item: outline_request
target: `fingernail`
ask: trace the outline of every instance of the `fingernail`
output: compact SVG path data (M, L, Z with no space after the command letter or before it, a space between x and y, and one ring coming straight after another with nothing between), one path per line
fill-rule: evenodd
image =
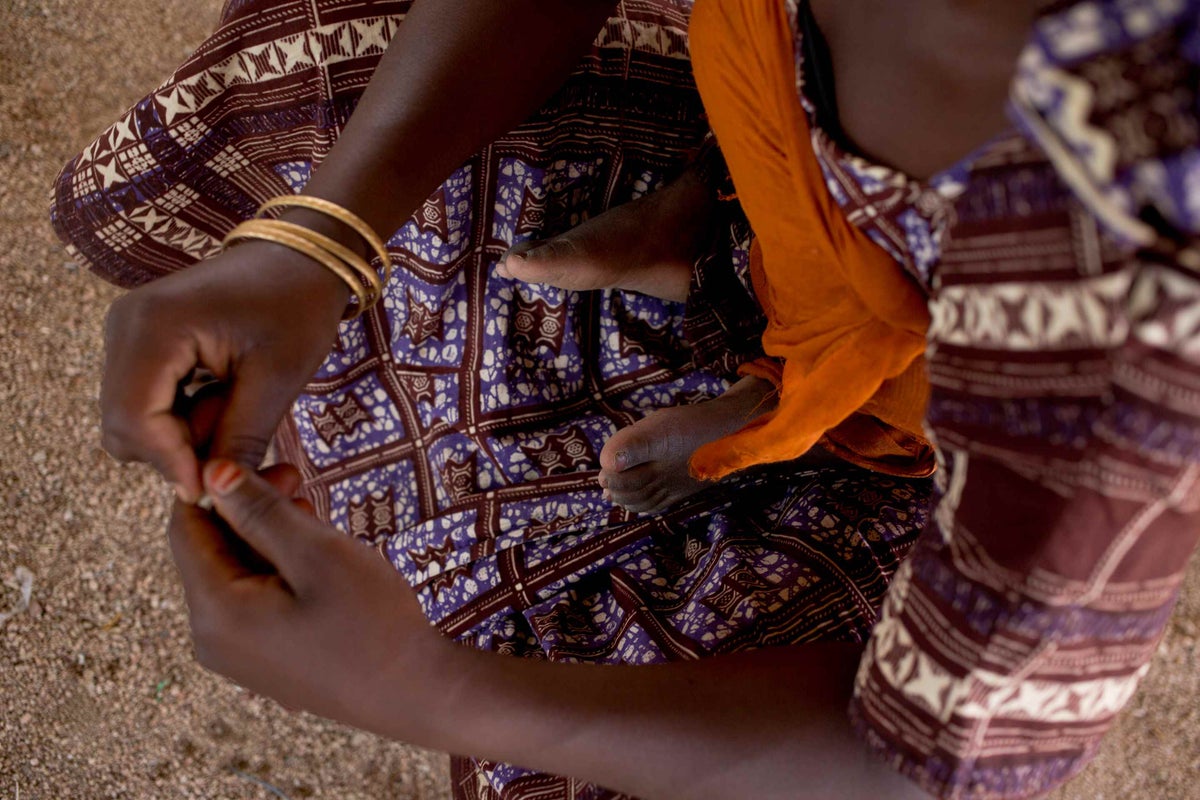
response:
M602 493L602 498L604 501L611 502L612 498L611 492L606 488Z
M512 276L508 269L506 265L506 261L502 261L497 263L496 270L499 275L504 278L511 278Z
M211 462L206 469L206 483L209 491L218 496L224 496L230 492L239 485L244 477L243 471L239 465L231 461L222 459Z
M618 471L625 470L630 459L628 451L621 451L616 454L615 459L616 467Z

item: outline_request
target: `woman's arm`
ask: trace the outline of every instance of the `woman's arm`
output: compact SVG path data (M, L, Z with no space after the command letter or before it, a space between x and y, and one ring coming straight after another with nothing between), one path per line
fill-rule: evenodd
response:
M657 666L609 666L545 663L472 650L442 637L428 624L406 583L378 555L296 508L259 477L224 460L206 467L206 484L229 528L196 507L177 505L169 536L185 588L198 657L205 666L287 704L419 745L496 759L592 781L651 800L810 798L924 797L903 778L871 759L852 733L845 712L861 647L850 644L816 644ZM254 574L226 544L234 531L277 568L276 574Z
M200 494L198 450L258 465L284 412L328 352L349 293L340 279L303 255L273 244L250 241L208 260L201 270L184 270L135 290L113 305L108 318L105 378L101 399L105 448L121 461L149 461L188 501ZM458 163L530 114L567 76L614 4L608 0L419 0L405 19L344 132L307 187L307 193L342 204L384 235L396 229ZM174 408L176 388L198 365L209 369L225 384L225 402L210 441L198 441L189 420ZM320 214L295 208L284 216L366 252L356 234Z
M525 119L564 81L617 3L613 0L417 0L399 28L344 132L303 193L334 201L362 217L381 235L396 230L461 161Z
M640 797L665 800L879 798L898 800L928 796L872 756L853 733L846 711L862 647L854 644L810 644L654 666L599 666L536 662L459 648L448 671L458 679L443 701L446 713L427 741L433 746L585 779ZM403 738L405 726L394 717L391 728Z

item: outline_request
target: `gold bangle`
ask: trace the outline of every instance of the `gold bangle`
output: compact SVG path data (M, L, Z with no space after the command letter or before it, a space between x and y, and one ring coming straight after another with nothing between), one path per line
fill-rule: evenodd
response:
M281 195L268 200L259 207L257 216L261 217L267 210L288 207L302 207L323 213L341 222L354 230L379 257L384 269L383 281L385 285L389 282L392 269L392 259L383 241L365 221L345 208L331 201L307 195Z
M368 305L368 294L364 286L351 269L343 264L336 256L322 249L308 240L277 227L278 221L256 219L245 221L233 229L224 239L223 246L227 246L240 240L255 239L267 241L287 247L309 257L328 269L344 281L358 299L358 308L352 311L353 307L348 308L344 319L352 319L364 311Z
M285 230L307 239L319 247L337 257L356 272L370 286L368 306L373 304L382 294L384 284L375 269L371 268L364 257L333 239L303 226L282 220L258 220L270 224L281 230Z

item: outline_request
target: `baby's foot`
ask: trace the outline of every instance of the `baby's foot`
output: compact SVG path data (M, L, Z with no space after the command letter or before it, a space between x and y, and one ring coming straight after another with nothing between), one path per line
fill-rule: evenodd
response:
M693 262L707 244L715 200L711 191L691 170L663 189L612 209L559 236L543 241L524 242L511 248L498 265L499 274L529 283L540 283L577 291L617 288L679 302L687 298Z
M702 445L735 432L756 417L773 407L773 387L769 382L748 376L741 380L720 397L702 403L657 410L631 426L620 430L609 439L599 455L602 469L598 481L615 503L635 512L652 513L662 510L709 485L690 476L688 465L691 455Z

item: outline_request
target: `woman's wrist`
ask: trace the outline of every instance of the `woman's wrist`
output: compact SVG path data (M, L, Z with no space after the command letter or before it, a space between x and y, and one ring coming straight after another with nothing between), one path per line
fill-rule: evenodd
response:
M814 644L656 666L557 664L478 651L444 639L419 668L399 657L369 698L359 702L374 716L368 729L420 746L518 764L554 774L565 774L642 797L687 798L881 796L920 797L906 780L867 759L864 748L851 733L845 709L861 646L852 644Z
M342 720L391 739L450 752L465 752L464 746L478 745L466 731L473 727L471 715L478 711L474 682L479 665L478 658L495 654L481 653L442 635L431 626L428 633L398 643L395 657L380 669L377 680L366 686L346 686L352 694L345 702L353 718Z
M360 235L349 226L326 213L308 208L290 207L282 210L276 217L277 219L299 225L334 240L369 260L374 257L374 253Z
M307 319L317 323L327 322L335 327L351 299L350 289L343 280L309 256L285 246L267 241L247 241L237 244L229 253L239 253L252 260L253 268L239 270L238 281L246 292L257 294L256 287L284 299Z

